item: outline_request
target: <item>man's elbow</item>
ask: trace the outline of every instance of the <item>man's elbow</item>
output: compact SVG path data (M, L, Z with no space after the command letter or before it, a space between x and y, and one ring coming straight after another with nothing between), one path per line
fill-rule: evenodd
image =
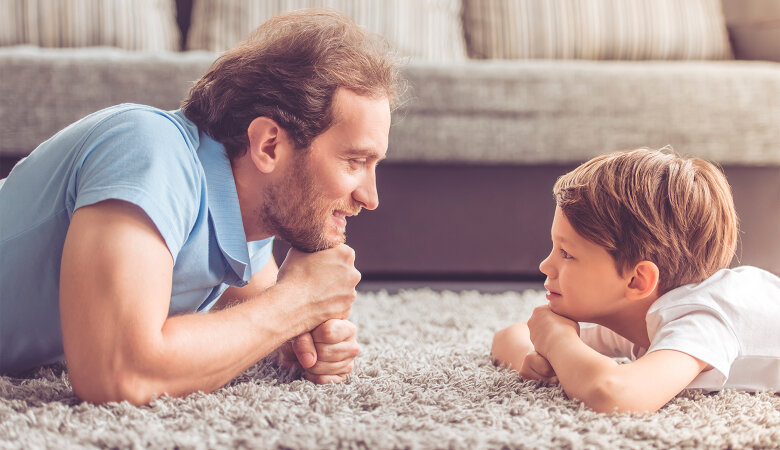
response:
M74 394L82 400L91 403L97 404L126 401L137 406L148 404L158 394L150 382L138 374L128 370L97 370L87 374L80 374L78 370L69 369L69 376Z

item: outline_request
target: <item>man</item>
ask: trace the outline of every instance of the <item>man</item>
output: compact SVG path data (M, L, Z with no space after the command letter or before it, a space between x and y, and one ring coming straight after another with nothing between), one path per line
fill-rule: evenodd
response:
M168 112L140 105L122 105L97 112L62 130L21 161L0 185L0 372L16 372L64 358L75 394L91 402L126 400L140 405L163 393L175 396L215 390L273 351L284 364L300 364L307 379L320 383L341 382L352 369L358 349L355 326L347 321L360 274L354 267L354 252L344 244L347 217L378 206L374 169L387 150L391 103L396 97L397 72L387 51L348 19L332 12L308 11L279 16L262 25L252 37L218 59L203 78L196 83L181 110ZM294 247L278 269L270 249L275 235Z

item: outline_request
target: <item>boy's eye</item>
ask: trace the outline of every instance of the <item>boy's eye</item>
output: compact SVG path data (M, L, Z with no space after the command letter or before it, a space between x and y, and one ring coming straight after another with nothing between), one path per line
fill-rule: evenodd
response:
M563 259L570 259L572 258L570 254L563 249L560 249L560 252Z

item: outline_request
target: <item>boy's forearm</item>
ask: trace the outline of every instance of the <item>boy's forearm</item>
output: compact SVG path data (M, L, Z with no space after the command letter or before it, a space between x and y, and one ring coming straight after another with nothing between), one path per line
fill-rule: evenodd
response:
M610 358L599 353L591 348L575 335L562 338L547 354L543 355L549 361L558 377L561 386L569 397L581 400L590 408L600 412L610 412L614 407L613 396L614 392L609 381L619 365Z

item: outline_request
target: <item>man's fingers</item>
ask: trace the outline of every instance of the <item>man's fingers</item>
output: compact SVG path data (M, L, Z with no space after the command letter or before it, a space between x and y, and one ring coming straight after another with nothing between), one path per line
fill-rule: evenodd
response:
M307 372L304 374L304 378L310 381L318 384L339 383L345 381L347 376L346 374L340 375L321 375L311 374Z
M353 339L352 339L335 344L325 344L315 343L315 347L317 352L317 358L318 362L336 362L346 360L352 360L359 354L360 348L359 344Z
M323 323L310 332L315 342L319 343L334 344L348 340L356 335L357 328L353 323L347 320L332 319Z
M307 332L300 335L293 340L293 344L292 346L299 363L305 370L313 366L317 363L317 355L315 345L313 339L312 334Z
M316 364L306 370L306 372L315 375L340 375L350 373L353 369L354 365L353 360L344 360L346 361L330 362L318 361Z

